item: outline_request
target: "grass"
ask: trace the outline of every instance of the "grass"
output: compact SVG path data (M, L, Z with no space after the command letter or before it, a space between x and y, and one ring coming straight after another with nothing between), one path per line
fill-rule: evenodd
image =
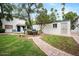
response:
M16 36L12 35L0 35L0 55L3 56L42 56L47 55L42 51L40 50L32 40L29 40L24 38L20 38Z
M55 35L44 35L43 34L42 39L50 44L55 47L59 49L69 53L73 55L79 56L79 46L74 40L72 37L59 36Z

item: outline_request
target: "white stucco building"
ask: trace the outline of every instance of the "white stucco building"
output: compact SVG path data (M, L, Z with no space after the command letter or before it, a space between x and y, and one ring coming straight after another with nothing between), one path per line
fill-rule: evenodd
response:
M42 31L44 32L42 33L49 34L53 34L60 35L64 35L69 36L70 34L70 21L63 21L59 22L55 22L48 24L46 24ZM25 20L17 18L12 19L14 20L8 21L4 19L2 20L3 24L3 28L5 29L5 32L24 32L25 24ZM40 30L40 25L33 25L33 29ZM27 30L27 27L26 28Z
M56 22L48 24L46 24L42 31L44 32L42 33L49 34L62 35L66 36L70 36L70 21L64 21L60 22ZM33 28L39 30L40 30L40 26L38 25L34 25Z
M8 21L4 19L2 20L3 26L3 27L5 30L5 32L24 32L25 24L25 20L17 18L13 18L15 19Z

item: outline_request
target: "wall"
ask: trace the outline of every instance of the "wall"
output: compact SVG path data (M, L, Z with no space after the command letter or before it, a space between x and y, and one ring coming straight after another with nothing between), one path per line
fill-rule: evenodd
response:
M33 29L40 30L40 26L38 25L33 25Z
M53 24L56 24L54 23L50 23L52 24L48 24L44 27L43 32L46 34L59 34L60 32L60 27L59 23L55 23L57 24L57 28L53 28Z
M15 18L14 17L13 21L6 21L4 18L2 21L3 25L3 29L4 28L6 32L12 32L13 30L17 30L17 26L15 25L25 25L25 21L21 19ZM13 29L5 29L5 25L13 25ZM23 32L22 30L21 32Z
M71 34L70 33L70 29L71 25L70 21L62 21L64 22L60 22L62 28L62 23L63 23L65 30L67 27L67 32L65 34L65 31L63 35L61 32L61 36L62 35L70 36ZM61 28L60 30L62 31Z
M79 24L79 17L78 20L76 23L77 24Z
M62 35L68 35L69 37L70 33L70 21L64 21L62 22L56 22L48 24L46 24L42 31L44 32L42 33L49 34ZM12 32L13 30L17 30L17 26L15 25L25 25L25 21L17 18L13 18L15 19L12 21L10 21L2 20L3 24L3 28L5 29L5 25L13 25L13 29L6 29L6 32ZM68 29L66 34L62 34L61 31L62 31L61 28L61 26L62 28L61 23L67 23L67 27L66 25L67 29ZM40 30L40 25L33 25L33 28L37 30ZM57 24L57 28L53 28L53 24ZM23 29L21 28L22 29L21 32L23 32Z
M42 31L44 32L42 33L49 34L62 35L66 36L70 36L70 21L65 21L61 22L55 22L50 24L46 24ZM65 24L63 23L67 23L67 27L66 25L67 29L67 32L63 34L60 32L62 31L61 28L62 22L64 26ZM33 28L37 30L40 30L40 25L33 25ZM57 24L57 28L53 28L53 24Z

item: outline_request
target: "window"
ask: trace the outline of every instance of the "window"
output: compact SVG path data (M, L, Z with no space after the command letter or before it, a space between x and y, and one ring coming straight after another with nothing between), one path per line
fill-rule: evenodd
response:
M14 27L11 25L5 25L5 29L12 29Z
M53 24L53 28L57 28L57 24Z

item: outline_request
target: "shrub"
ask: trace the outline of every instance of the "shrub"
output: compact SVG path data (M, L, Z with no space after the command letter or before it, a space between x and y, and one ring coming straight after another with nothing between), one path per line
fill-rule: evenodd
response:
M5 29L1 29L0 27L0 33L5 33Z
M38 33L39 32L34 29L31 30L27 30L27 33L30 35L37 35Z
M27 30L27 33L30 35L32 35L32 30Z
M75 26L73 25L71 25L71 29L74 30L75 28Z
M38 33L38 31L34 29L32 29L32 31L33 35L37 35Z

